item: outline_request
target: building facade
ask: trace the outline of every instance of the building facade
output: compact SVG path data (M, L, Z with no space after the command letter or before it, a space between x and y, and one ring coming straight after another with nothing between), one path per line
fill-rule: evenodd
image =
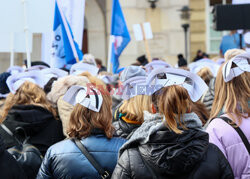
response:
M177 55L180 53L184 54L185 50L184 33L180 16L180 9L184 6L188 6L192 9L190 19L190 28L188 34L188 55L191 60L195 55L197 50L200 49L210 54L217 55L218 53L218 48L223 32L216 32L212 30L211 19L212 18L211 11L213 4L218 3L223 3L223 1L215 0L160 0L156 1L156 8L152 9L149 0L120 0L120 2L127 24L131 37L131 41L120 57L120 62L121 66L126 66L135 62L138 56L145 54L145 48L144 43L135 41L135 39L132 28L134 23L136 24L150 21L153 33L153 39L148 41L151 55L154 58L161 58L174 66L177 62ZM85 27L83 33L83 45L82 50L86 53L90 53L102 60L104 65L107 65L110 28L111 22L112 0L86 0L85 13ZM37 61L42 59L41 48L42 34L33 34L33 50L31 54L32 61ZM0 60L1 64L0 69L1 72L5 71L9 66L9 61L10 57L9 53L0 53ZM19 53L15 55L15 65L21 65L26 56L25 54Z

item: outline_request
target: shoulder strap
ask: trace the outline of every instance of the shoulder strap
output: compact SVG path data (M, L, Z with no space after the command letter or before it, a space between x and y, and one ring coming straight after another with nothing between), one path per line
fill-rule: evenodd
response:
M98 172L102 178L102 179L106 179L111 177L110 176L109 172L104 170L96 161L92 156L87 150L85 146L80 142L81 141L77 139L73 139L73 141L76 145L89 161L92 165Z
M238 127L236 123L235 123L230 119L226 117L218 117L223 120L234 128L239 135L245 146L248 151L248 152L250 156L250 146L249 142L247 138L244 134L242 130L241 131L240 127Z
M14 133L13 135L12 131L10 131L10 129L6 127L7 126L2 123L1 126L5 132L9 134L10 136L14 137Z

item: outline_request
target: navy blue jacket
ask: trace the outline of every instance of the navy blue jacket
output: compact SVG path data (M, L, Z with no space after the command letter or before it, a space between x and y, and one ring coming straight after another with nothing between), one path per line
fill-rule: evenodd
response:
M47 152L38 174L37 178L91 178L96 179L101 178L96 170L90 163L73 142L69 139L60 142L50 147ZM118 152L120 148L125 142L126 140L119 138L115 137L111 139L107 139L104 134L99 134L97 135L92 135L86 138L81 140L81 141L87 149L97 162L101 165L103 169L108 170L111 175L117 163L118 156Z

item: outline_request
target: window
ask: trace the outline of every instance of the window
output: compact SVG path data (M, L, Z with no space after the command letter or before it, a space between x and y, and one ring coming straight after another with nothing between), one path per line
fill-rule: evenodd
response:
M231 4L232 1L230 0L209 0L205 2L207 2L206 9L207 23L206 21L207 27L207 37L206 42L207 50L206 48L207 53L212 54L219 54L220 50L220 45L222 37L228 32L224 31L215 31L213 28L213 16L212 12L213 8L213 5L218 4Z

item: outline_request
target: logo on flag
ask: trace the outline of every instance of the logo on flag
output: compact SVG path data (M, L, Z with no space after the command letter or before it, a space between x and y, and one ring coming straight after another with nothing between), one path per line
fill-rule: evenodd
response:
M53 61L52 66L55 67L59 68L63 67L68 64L73 64L82 59L83 55L77 44L74 40L73 34L65 16L64 15L60 6L60 5L57 0L55 2L55 9L54 24L53 29L54 33L54 37L52 45L52 57Z

